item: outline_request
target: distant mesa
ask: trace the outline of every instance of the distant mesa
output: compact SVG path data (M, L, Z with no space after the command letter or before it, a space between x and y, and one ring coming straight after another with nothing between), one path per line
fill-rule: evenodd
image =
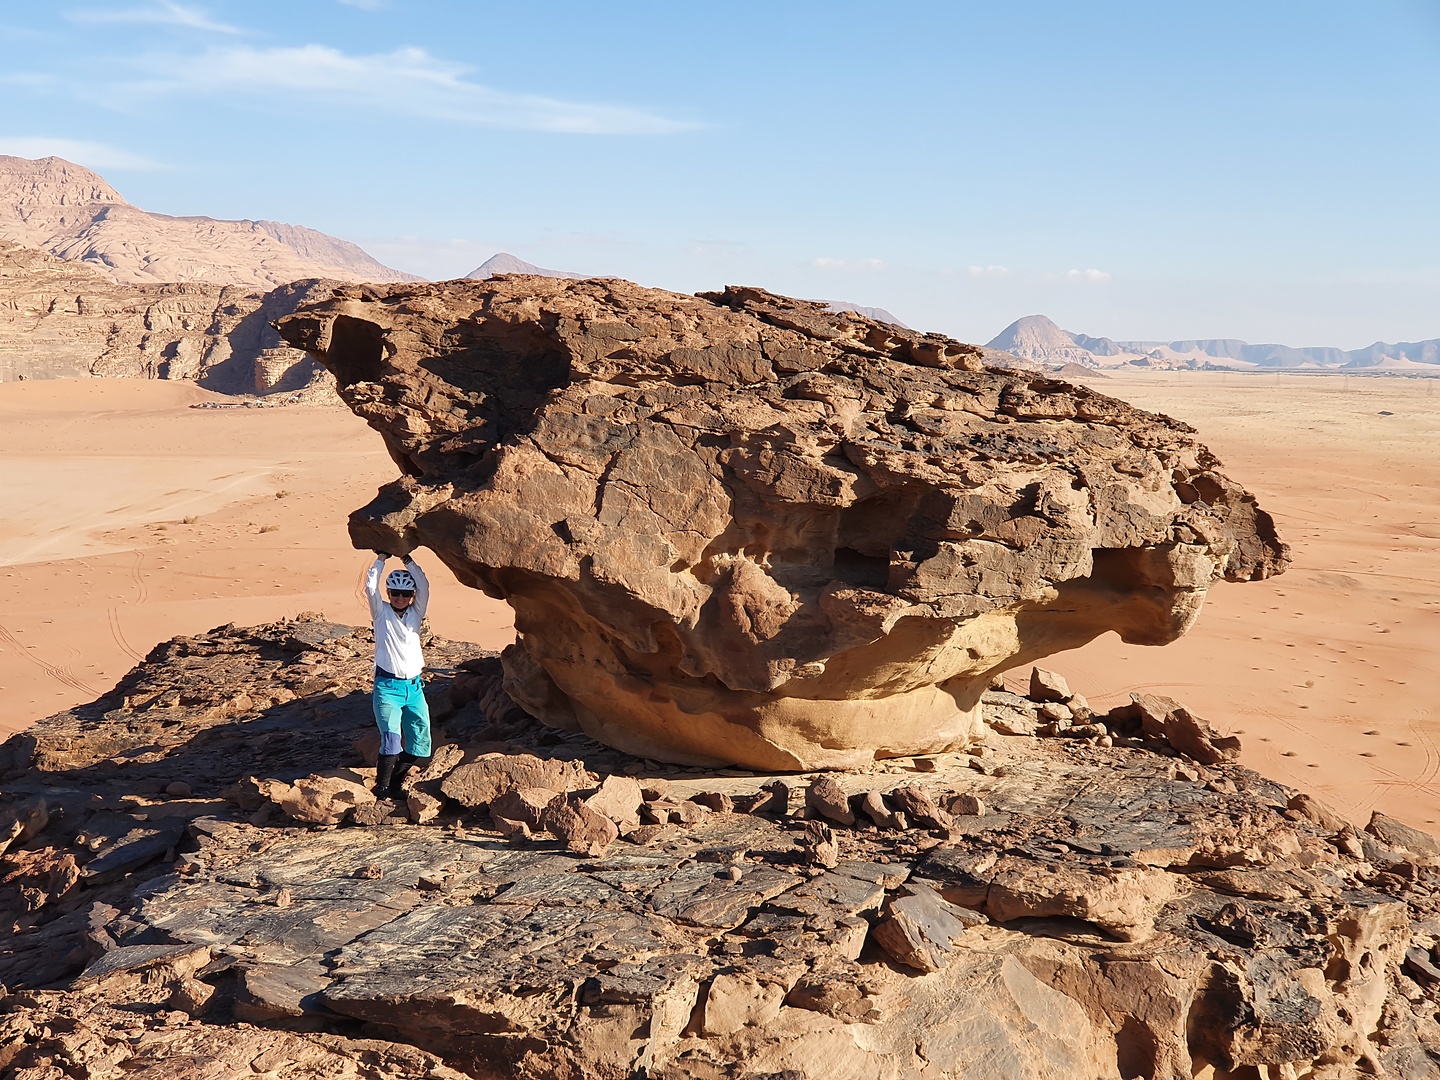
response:
M1327 347L1298 348L1279 344L1253 344L1230 338L1159 341L1120 341L1066 331L1043 315L1029 315L1014 322L988 343L988 347L1066 377L1081 377L1078 371L1112 367L1175 369L1282 370L1423 370L1440 366L1440 339L1394 344L1378 342L1364 349L1349 351Z
M1066 363L1055 369L1054 374L1066 379L1109 379L1109 376L1098 370L1073 363Z
M121 285L193 282L271 288L307 279L389 283L424 280L382 265L353 243L304 227L263 220L220 220L208 217L175 217L147 212L131 205L97 173L56 157L29 159L0 155L0 238L68 261L83 263Z
M501 252L494 255L465 276L467 279L484 280L503 274L521 274L560 279L583 280L590 276L581 273L543 268L525 261L509 253Z

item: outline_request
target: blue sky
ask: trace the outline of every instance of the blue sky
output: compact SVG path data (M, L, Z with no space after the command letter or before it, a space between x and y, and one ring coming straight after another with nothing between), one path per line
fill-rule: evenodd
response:
M1122 338L1230 337L1349 348L1440 335L1440 0L1164 3L922 2L509 3L480 0L64 0L0 5L0 153L65 156L97 169L134 204L159 213L281 219L352 239L389 264L434 278L461 275L500 249L536 263L689 292L734 283L886 307L909 324L983 342L1020 315L1043 312L1070 330Z

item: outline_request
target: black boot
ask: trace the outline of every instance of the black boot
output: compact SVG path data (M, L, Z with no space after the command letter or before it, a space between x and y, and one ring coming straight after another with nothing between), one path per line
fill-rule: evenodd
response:
M431 756L420 757L405 752L400 755L389 790L389 797L396 799L403 798L403 782L413 770L424 771L431 761Z
M377 761L377 771L373 791L377 798L389 798L396 768L400 755L390 755L380 754Z

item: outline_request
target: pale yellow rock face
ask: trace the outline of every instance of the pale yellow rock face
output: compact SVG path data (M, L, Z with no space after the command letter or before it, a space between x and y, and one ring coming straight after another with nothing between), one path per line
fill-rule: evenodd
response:
M1180 423L1034 373L983 369L975 347L748 289L690 297L609 280L571 281L509 275L482 283L346 288L278 323L283 337L329 367L347 404L379 431L404 475L350 520L355 546L401 552L427 545L466 583L510 602L520 641L506 653L507 691L538 718L646 757L696 764L734 763L774 770L856 767L876 758L963 748L979 731L979 698L993 672L1081 644L1111 629L1131 643L1165 644L1190 628L1213 581L1257 579L1282 570L1289 557L1270 520Z
M380 264L355 245L311 229L271 221L221 220L200 216L177 217L151 213L131 205L97 173L55 157L34 160L0 155L0 239L85 265L119 284L146 284L191 282L268 289L305 279L322 278L350 281L411 281L419 279Z
M255 288L210 284L120 284L86 264L68 261L0 239L0 382L16 379L97 376L197 381L220 392L261 394L298 390L310 384L318 370L302 351L284 345L268 322L292 311L300 301L328 295L327 287L317 281L263 292Z

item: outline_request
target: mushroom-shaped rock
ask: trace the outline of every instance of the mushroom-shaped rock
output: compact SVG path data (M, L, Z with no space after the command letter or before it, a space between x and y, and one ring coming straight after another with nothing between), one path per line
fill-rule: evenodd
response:
M1129 643L1166 644L1189 628L1214 580L1255 580L1280 571L1289 557L1269 518L1181 423L1034 372L983 369L976 347L744 287L690 297L613 280L562 280L514 275L478 282L346 287L278 323L285 340L312 353L334 373L341 397L380 433L403 474L349 521L355 546L400 552L426 545L465 583L507 601L514 608L518 640L504 655L509 693L539 719L647 757L692 764L734 763L774 770L853 767L874 758L958 750L979 733L980 698L994 673L1117 631Z

